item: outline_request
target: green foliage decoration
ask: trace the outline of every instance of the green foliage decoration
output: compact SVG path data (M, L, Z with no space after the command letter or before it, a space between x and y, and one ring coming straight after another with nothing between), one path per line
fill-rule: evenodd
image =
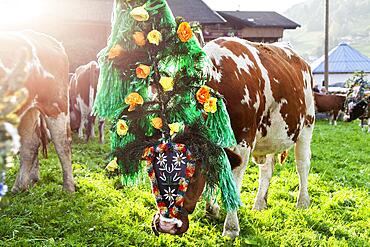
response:
M174 18L165 0L116 0L112 20L112 32L106 48L99 53L100 75L97 97L94 107L94 112L100 116L112 120L111 139L112 158L117 158L117 162L124 177L123 181L135 181L144 168L141 161L145 148L164 142L183 140L200 163L199 167L207 177L207 190L209 194L214 193L217 187L221 188L221 193L225 208L229 211L236 210L240 204L239 194L236 188L228 158L223 148L235 146L236 142L222 95L205 86L210 79L209 71L212 64L203 51L195 37L187 34L192 33L188 23L181 18ZM208 103L200 102L196 95L201 88L209 91ZM154 128L150 121L160 118L162 122L161 128ZM178 130L171 129L171 124L178 124ZM185 28L185 34L179 33L180 26ZM143 66L144 76L138 76ZM136 39L136 34L141 39Z

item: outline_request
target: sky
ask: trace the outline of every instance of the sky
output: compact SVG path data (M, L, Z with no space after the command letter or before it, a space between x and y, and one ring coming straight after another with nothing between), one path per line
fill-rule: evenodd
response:
M306 1L304 0L202 0L210 7L215 10L231 10L262 11L274 11L282 13L292 6L299 3Z

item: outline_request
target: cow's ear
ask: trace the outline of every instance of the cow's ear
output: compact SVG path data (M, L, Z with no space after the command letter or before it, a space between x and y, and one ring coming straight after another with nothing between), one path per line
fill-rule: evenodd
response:
M227 148L224 149L227 155L230 162L231 168L234 169L242 164L242 157L233 151Z

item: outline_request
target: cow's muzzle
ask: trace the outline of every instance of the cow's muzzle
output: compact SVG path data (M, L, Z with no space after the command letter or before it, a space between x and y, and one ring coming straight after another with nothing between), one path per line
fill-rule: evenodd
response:
M345 115L344 114L343 119L344 122L348 122L352 121L349 115Z
M158 213L153 216L152 225L152 229L155 235L157 236L161 233L165 233L173 235L180 235L184 233L188 230L189 224L188 217L186 216L182 216L181 219L173 218L169 219L162 216Z

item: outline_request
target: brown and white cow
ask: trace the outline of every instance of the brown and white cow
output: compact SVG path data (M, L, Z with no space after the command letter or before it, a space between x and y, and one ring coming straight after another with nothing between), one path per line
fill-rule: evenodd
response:
M233 172L237 187L240 191L244 173L251 155L260 168L259 186L253 209L261 210L267 207L267 194L275 162L275 155L295 146L295 154L297 171L299 176L299 189L297 203L297 207L307 208L311 202L308 193L308 175L310 167L310 144L313 130L315 115L313 93L313 79L309 65L288 47L274 45L253 43L235 38L220 38L206 44L204 49L214 65L212 72L212 80L209 85L225 96L234 134L239 144L233 150L241 156L243 161L242 165L234 168ZM203 190L206 180L198 168L191 181L185 197L184 206L180 218L183 224L178 227L155 217L153 224L158 231L173 234L183 234L189 227L188 213L192 213ZM223 235L234 237L238 236L240 231L237 212L229 212L225 221ZM208 205L207 207L210 213L217 214L219 206L215 205Z
M87 141L91 138L94 138L95 136L94 126L96 117L92 115L92 109L96 95L99 75L99 67L96 61L91 61L90 63L81 66L76 69L75 73L71 76L70 83L70 107L71 127L72 131L78 131L79 137ZM104 119L99 119L99 142L102 143L104 142ZM84 139L84 131L86 129L86 136Z
M18 128L18 131L21 138L20 157L20 170L18 174L12 190L14 192L27 190L29 186L35 183L39 180L39 169L38 150L41 144L45 151L47 138L46 127L48 128L57 153L62 166L63 174L63 186L65 190L72 192L75 188L72 172L71 159L71 135L69 122L68 73L69 62L64 49L61 44L51 37L44 34L31 31L22 31L18 32L0 32L0 58L6 68L12 68L16 60L14 55L21 49L25 48L30 53L30 60L27 65L29 75L24 84L29 93L28 98L23 106L17 113L21 118Z
M317 112L322 113L330 113L331 117L330 118L330 124L337 125L337 121L338 117L340 111L344 111L344 103L346 99L346 96L341 95L337 95L323 94L314 92L315 106Z

